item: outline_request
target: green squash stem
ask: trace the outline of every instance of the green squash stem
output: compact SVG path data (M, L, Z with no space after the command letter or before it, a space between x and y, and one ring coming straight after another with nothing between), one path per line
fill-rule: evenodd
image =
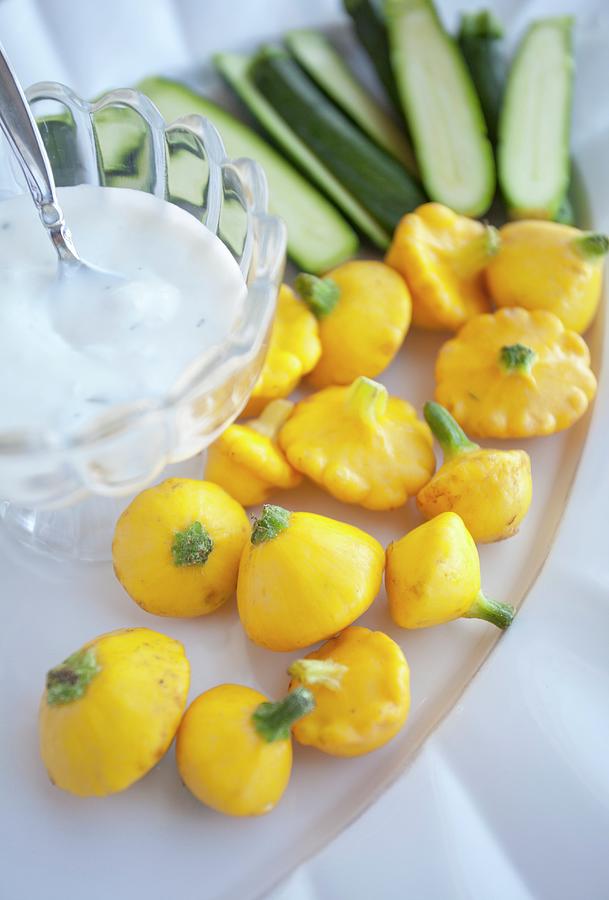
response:
M101 670L101 666L97 662L94 648L86 648L75 652L62 663L49 671L46 678L47 702L50 706L70 703L83 696L89 684Z
M388 391L383 385L364 376L360 376L351 385L346 396L346 405L348 412L370 425L375 426L385 413L388 401Z
M257 733L267 742L273 742L279 740L287 740L290 736L291 727L295 722L314 709L315 703L312 693L306 687L298 687L283 699L276 702L264 702L259 705L252 715L252 722Z
M510 374L529 374L531 370L536 357L536 352L529 347L519 343L502 347L499 354L499 362L504 371Z
M340 299L340 288L331 278L320 278L312 274L302 273L296 277L294 284L295 291L307 305L317 318L321 318L331 313Z
M588 262L602 261L609 250L609 237L601 233L594 233L590 232L577 237L573 241L573 246L582 258Z
M479 445L469 440L464 432L449 412L439 403L431 401L426 403L424 407L424 416L434 436L442 448L445 462L465 452L471 452L479 449Z
M470 278L482 271L488 264L490 260L500 250L501 239L498 229L488 224L484 226L484 232L472 240L464 247L460 247L453 252L451 262L452 267L460 278Z
M258 418L248 421L247 426L262 435L275 442L281 429L291 414L294 407L294 403L285 399L277 399L268 404Z
M287 510L279 506L270 504L264 504L261 515L255 520L251 536L251 544L257 545L273 539L288 527L291 513Z
M516 611L511 605L494 600L486 597L482 591L480 590L470 609L464 615L465 618L477 618L485 620L493 624L502 629L506 629L513 621Z
M212 551L214 546L213 540L200 521L195 521L182 531L175 533L171 550L174 563L177 567L204 565Z

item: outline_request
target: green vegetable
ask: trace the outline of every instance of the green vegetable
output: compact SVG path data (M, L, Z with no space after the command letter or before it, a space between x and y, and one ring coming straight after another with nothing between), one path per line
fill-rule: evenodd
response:
M288 252L299 266L317 272L323 272L353 255L357 247L357 239L353 231L337 210L299 173L258 135L220 107L181 84L168 79L153 77L143 81L137 87L155 103L168 122L191 113L205 115L216 125L222 136L229 156L234 158L249 157L259 162L264 169L269 186L269 209L283 218L288 230Z
M399 163L373 143L337 108L325 96L308 77L289 54L280 48L270 47L263 49L254 59L251 69L252 78L257 87L287 123L371 216L373 227L368 227L364 233L382 249L388 245L391 232L404 214L424 202L425 198L419 186Z
M530 372L536 357L536 352L524 344L516 343L517 344L503 346L500 351L499 358L500 364L505 371L512 373L514 372L526 374Z
M181 532L175 532L172 548L172 553L174 564L179 567L201 565L205 564L214 547L213 540L200 521L195 521Z
M568 186L570 166L569 153L573 66L572 45L572 19L567 17L541 19L530 26L521 43L509 74L499 126L498 169L501 189L511 215L516 218L534 218L553 219L557 215Z
M337 283L329 277L321 278L309 273L300 273L294 281L294 290L316 316L320 318L330 314L336 306L340 298L340 289Z
M401 102L390 61L389 44L385 19L379 0L343 0L344 9L352 19L358 39L367 53L388 95L396 109L401 112Z
M231 53L221 53L214 57L215 65L242 100L282 150L324 191L361 231L367 234L373 239L376 234L380 242L385 238L377 224L360 202L349 192L330 170L323 159L318 158L275 109L254 83L249 73L252 57ZM358 246L354 246L348 255L353 256Z
M46 678L46 697L48 705L57 705L66 704L78 699L84 695L89 684L101 670L101 666L97 662L94 648L84 648L74 653L62 663L49 671Z
M473 13L462 13L458 39L460 48L471 75L479 97L486 123L489 136L496 143L501 102L506 80L507 70L505 59L501 49L501 42L503 31L501 24L494 14L488 9Z
M301 718L313 710L315 706L314 695L306 687L297 687L294 691L290 692L283 700L275 702L265 701L258 706L251 717L255 729L260 736L268 742L289 739L292 725Z
M492 149L488 139L482 110L469 72L457 45L443 29L431 0L387 0L386 11L392 63L404 111L410 130L424 186L430 197L461 213L474 216L485 213L492 202L495 186L495 170Z
M337 51L323 33L310 30L297 30L288 33L285 38L288 47L299 63L307 73L330 98L377 144L396 158L416 177L417 167L413 152L403 131L358 81Z
M270 504L265 504L259 517L255 520L252 531L251 538L251 544L256 545L274 539L283 531L288 527L290 519L290 512L282 507Z

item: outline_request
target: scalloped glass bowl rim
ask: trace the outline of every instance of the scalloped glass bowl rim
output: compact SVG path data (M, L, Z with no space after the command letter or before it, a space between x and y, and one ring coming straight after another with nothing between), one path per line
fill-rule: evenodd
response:
M167 132L189 131L204 145L209 163L209 182L221 178L222 170L233 167L247 191L248 240L251 244L253 235L257 236L258 258L253 272L243 272L248 288L246 302L253 312L257 304L249 302L253 292L274 292L279 282L285 260L286 232L282 220L268 212L268 187L263 168L256 162L247 158L231 159L227 155L219 132L210 120L198 114L183 116L168 124L155 105L142 93L133 89L118 89L107 92L94 102L84 100L68 87L58 82L38 82L27 88L26 95L31 103L46 100L69 101L70 109L89 119L93 114L111 107L128 107L139 113L149 124L153 142L157 142L155 157L166 159L165 146L157 144ZM257 337L265 332L266 319L255 321L246 309L244 322L238 333L230 332L224 341L207 350L203 356L189 364L176 381L177 385L160 398L146 398L134 401L114 412L110 409L82 432L69 436L51 430L0 432L0 458L74 451L91 447L108 439L113 439L153 415L164 415L176 410L196 387L226 363L227 350L235 359L241 352L254 348ZM218 221L221 207L213 196L206 221L211 217ZM166 180L166 164L163 168L163 188ZM156 195L161 194L157 183Z

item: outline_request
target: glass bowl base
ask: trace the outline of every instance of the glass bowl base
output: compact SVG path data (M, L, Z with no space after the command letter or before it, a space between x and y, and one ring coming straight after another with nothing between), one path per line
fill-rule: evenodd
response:
M6 538L57 561L108 562L112 557L112 542L115 525L119 516L135 496L109 497L94 495L85 495L78 503L54 509L29 509L4 501L0 501L0 522ZM202 478L204 456L200 454L187 461L168 466L152 483L157 483L171 477Z

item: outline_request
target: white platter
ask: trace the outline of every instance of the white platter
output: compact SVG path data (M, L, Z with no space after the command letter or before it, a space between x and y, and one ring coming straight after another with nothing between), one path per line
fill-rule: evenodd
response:
M234 822L203 808L180 786L171 751L156 770L126 793L102 800L78 800L51 787L37 756L36 712L46 670L93 635L124 625L148 625L183 640L193 666L192 696L223 680L242 681L277 696L285 689L285 667L294 654L267 654L245 641L233 605L204 620L183 622L150 618L130 602L107 567L60 567L24 557L7 545L1 549L0 713L3 724L0 757L0 896L13 900L54 899L82 892L91 900L185 895L212 900L259 897L340 832L405 771L397 784L281 895L290 898L304 883L309 897L447 897L574 897L579 884L586 900L607 897L609 813L609 653L609 574L606 511L609 500L609 466L604 442L609 426L609 375L600 349L607 346L607 316L599 317L589 337L601 386L592 414L567 434L530 443L536 498L518 538L481 550L484 586L489 595L527 605L479 672L500 635L484 623L459 622L427 632L407 634L393 627L381 595L362 622L387 631L404 647L412 672L413 708L404 732L382 751L358 760L337 760L297 747L292 782L277 811L264 819ZM300 24L339 22L338 2L228 2L213 10L192 0L93 4L5 0L0 7L0 34L24 81L59 77L84 94L135 81L149 72L187 73L212 50L240 46ZM598 230L609 230L609 178L605 170L609 140L607 24L604 0L578 4L578 78L575 105L575 157L587 184L591 221ZM413 505L385 516L341 505L308 486L275 498L284 505L342 517L374 533L385 544L417 522ZM433 363L439 337L413 333L383 379L391 390L420 406L433 391ZM509 27L519 30L528 17L570 10L568 2L506 3L496 5ZM471 4L440 3L447 13Z

